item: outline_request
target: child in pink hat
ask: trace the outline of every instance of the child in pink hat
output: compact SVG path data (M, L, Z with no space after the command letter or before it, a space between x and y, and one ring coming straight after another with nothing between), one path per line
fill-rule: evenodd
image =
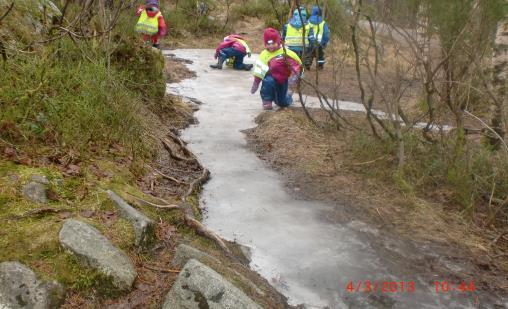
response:
M272 108L272 102L281 107L286 107L292 104L292 98L288 91L289 81L296 82L301 70L302 62L296 53L286 48L282 47L280 35L278 31L272 28L267 28L264 33L264 40L265 48L259 56L254 68L254 79L251 91L252 95L256 92L262 82L260 93L264 109L268 110Z

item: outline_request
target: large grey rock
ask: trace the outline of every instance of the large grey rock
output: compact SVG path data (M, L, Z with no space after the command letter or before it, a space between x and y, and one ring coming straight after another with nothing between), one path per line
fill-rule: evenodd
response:
M155 242L155 225L154 221L150 219L131 206L126 202L119 196L112 191L108 190L108 194L110 198L120 211L120 215L124 218L128 220L133 224L135 235L135 245L143 247L148 247Z
M163 309L200 309L204 308L215 309L261 309L261 307L254 302L241 291L226 280L213 270L192 258L184 267L178 277L170 291L166 296Z
M117 248L95 228L83 222L72 219L67 219L59 233L60 244L71 252L84 264L96 269L105 274L112 277L114 286L121 290L129 290L137 276L137 272L129 258L124 252Z
M188 245L184 244L179 244L177 248L172 260L172 265L175 267L182 268L190 259L194 259L206 264L209 264L206 262L211 261L220 265L220 261L214 257L210 256L210 255Z
M179 244L177 248L172 260L172 267L182 268L189 260L194 259L210 267L214 268L218 265L224 264L218 259L206 253L191 246L184 244ZM265 293L260 289L251 281L241 274L234 269L228 267L228 271L234 275L244 286L246 286L260 295L265 295Z
M33 271L24 265L18 262L4 262L0 264L0 308L28 308L39 309L52 308L56 307L63 298L64 292L62 286L55 282L46 283L37 279Z
M47 186L38 182L32 181L23 186L23 195L29 200L37 203L41 203L45 204L48 202L47 193Z

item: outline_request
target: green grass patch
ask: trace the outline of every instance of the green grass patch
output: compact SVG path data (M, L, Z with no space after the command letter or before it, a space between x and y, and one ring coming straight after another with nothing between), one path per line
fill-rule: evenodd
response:
M354 161L370 161L385 155L388 159L376 161L376 168L368 167L356 167L363 173L371 177L378 177L394 183L405 194L417 193L431 196L437 191L444 192L448 198L448 203L456 205L467 214L471 215L477 212L488 212L485 206L489 201L490 195L493 199L504 200L508 197L508 155L502 151L492 151L488 146L472 141L467 141L463 144L452 135L443 137L442 141L434 144L423 141L418 131L404 135L405 155L405 163L400 171L397 167L397 144L389 140L378 140L371 136L360 133L349 134L348 140ZM499 213L508 216L508 211L502 208Z

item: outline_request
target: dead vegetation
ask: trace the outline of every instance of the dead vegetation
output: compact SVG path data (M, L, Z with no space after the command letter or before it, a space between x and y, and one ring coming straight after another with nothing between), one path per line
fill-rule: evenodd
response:
M347 222L356 219L368 222L391 234L417 242L429 242L448 248L453 247L456 253L454 259L466 261L472 265L468 272L461 274L462 279L474 278L483 289L503 294L508 286L505 275L508 271L508 235L503 229L491 228L487 230L474 222L467 223L462 212L449 201L447 188L418 190L403 187L395 177L386 171L397 164L396 156L393 152L382 156L366 158L357 147L369 147L356 142L357 135L351 130L336 131L326 112L313 110L311 114L318 122L318 126L312 125L300 109L291 109L273 113L262 113L257 120L258 126L248 132L249 143L260 156L287 178L288 190L297 187L303 198L322 200L337 204L337 211L334 219L338 222ZM365 118L349 113L350 120L358 124L365 123ZM445 248L442 254L448 254Z

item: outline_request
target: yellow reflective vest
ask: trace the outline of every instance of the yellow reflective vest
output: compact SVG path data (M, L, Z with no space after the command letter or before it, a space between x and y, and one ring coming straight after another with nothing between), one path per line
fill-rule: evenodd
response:
M314 36L316 37L318 43L321 43L324 32L325 21L320 22L322 23L316 25L309 22L310 27L313 29Z
M158 27L158 19L161 15L161 14L160 10L154 17L149 17L145 9L141 13L135 28L136 32L143 33L141 34L153 35L157 34L159 30Z
M284 49L283 47L273 52L267 50L263 50L259 56L255 64L254 69L253 75L262 79L265 77L269 70L269 62L275 57L279 56L284 55ZM286 55L296 61L300 64L303 64L297 54L290 50L286 48Z
M303 47L302 40L304 26L298 29L294 27L290 24L288 24L287 27L285 39L285 45L289 47ZM308 37L311 28L309 24L305 24L305 46L309 46L309 41Z
M245 48L246 49L246 53L251 53L251 51L247 43L246 42L246 41L236 38L234 39L236 40L242 44Z
M251 53L251 51L248 45L244 40L234 37L227 36L223 39L225 40L229 39L230 40L234 40L238 42L244 46L246 50L246 53Z

